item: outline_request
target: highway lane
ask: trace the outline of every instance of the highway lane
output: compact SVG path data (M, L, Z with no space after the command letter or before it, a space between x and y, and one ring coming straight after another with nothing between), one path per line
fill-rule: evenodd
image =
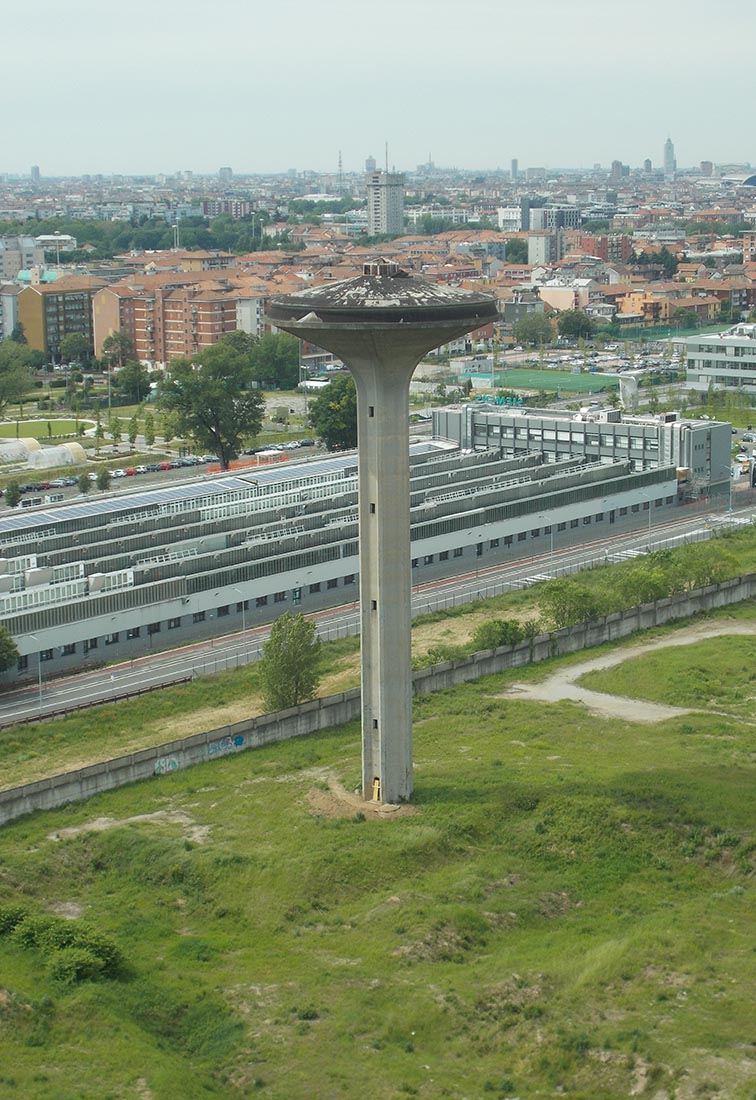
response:
M270 629L269 623L226 635L62 678L41 682L32 684L4 693L0 701L0 727L126 696L179 681L232 669L257 660ZM749 522L754 508L750 504L731 513L697 510L664 524L563 549L558 549L451 577L412 586L412 617L530 585L553 576L563 576L583 568L621 560L682 542L708 538L722 523ZM357 634L359 627L359 608L356 602L313 613L319 636L326 640Z

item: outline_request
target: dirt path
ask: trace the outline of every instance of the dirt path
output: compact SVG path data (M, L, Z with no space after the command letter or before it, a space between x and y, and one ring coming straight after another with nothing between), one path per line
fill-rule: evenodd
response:
M683 628L660 640L643 644L630 644L605 655L563 668L541 682L515 684L498 698L513 696L545 702L554 702L566 699L581 703L593 711L605 716L636 722L655 723L690 713L694 708L683 708L589 690L576 682L586 673L609 668L646 653L667 647L690 645L709 638L725 635L756 635L756 624L725 621L714 621Z

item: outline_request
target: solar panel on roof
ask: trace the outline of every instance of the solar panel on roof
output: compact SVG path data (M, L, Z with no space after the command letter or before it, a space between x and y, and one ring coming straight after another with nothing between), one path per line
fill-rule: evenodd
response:
M170 485L163 488L143 489L98 499L90 499L59 505L54 508L0 516L0 541L13 541L14 532L35 531L90 517L135 513L154 505L210 496L221 496L226 493L252 490L255 486L268 487L279 484L284 485L304 478L325 477L356 469L357 459L354 451L338 455L330 454L323 458L282 463L274 466L256 467L224 476ZM449 453L448 445L430 440L410 444L410 458L436 453L443 455Z

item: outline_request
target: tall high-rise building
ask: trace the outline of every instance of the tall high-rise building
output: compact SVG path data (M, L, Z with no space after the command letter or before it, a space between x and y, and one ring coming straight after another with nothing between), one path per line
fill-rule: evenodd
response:
M511 178L513 182L517 181L519 173L519 167L518 160L514 157L511 161L511 166L510 170L511 174Z
M702 176L709 178L713 176L714 168L713 162L709 160L704 160L700 162L700 171Z
M38 165L32 165L30 172L31 182L37 186L40 182L41 176L40 169Z
M652 162L650 158L646 158L643 163L643 168L644 174L649 175L652 173Z
M220 182L231 183L233 176L233 169L229 166L224 166L219 168L218 174Z
M675 156L674 146L669 136L664 145L663 158L664 172L665 178L671 178L675 175L677 167Z
M375 173L376 169L376 162L375 158L371 155L366 158L365 163L365 170L367 174L371 174Z
M368 175L367 190L368 235L402 234L404 221L404 189L405 177L402 173L373 172Z

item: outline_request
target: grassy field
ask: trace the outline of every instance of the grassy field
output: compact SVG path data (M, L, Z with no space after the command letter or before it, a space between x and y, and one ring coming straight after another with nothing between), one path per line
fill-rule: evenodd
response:
M583 680L593 688L698 708L698 712L655 725L603 719L570 702L539 704L503 694L512 684L587 658L590 650L415 700L415 808L386 818L349 796L360 781L360 748L357 724L179 772L4 827L0 852L0 1095L28 1100L247 1100L351 1100L355 1098L625 1100L629 1095L659 1100L756 1100L756 1038L752 1026L756 853L754 799L753 638L722 637L635 658ZM0 734L3 785L222 723L260 708L253 666L156 695ZM538 588L450 614L427 616L413 631L414 654L466 641L484 618L537 613ZM112 941L122 960L98 980L69 981L74 960L92 965L92 954L55 946L76 928L97 952ZM356 639L329 646L324 693L357 682ZM756 555L755 533L746 531L724 541L744 571ZM717 614L735 623L756 618L756 601ZM599 589L632 564L583 575ZM644 635L644 641L669 635L667 628Z
M174 739L241 720L264 711L254 665L200 679L189 684L50 721L0 730L0 789L37 779ZM539 617L541 584L424 616L413 622L412 641L413 659L420 664L462 655L479 625L492 618L527 620ZM324 646L324 674L319 693L326 696L359 685L358 639L348 638ZM730 561L729 575L756 571L756 529L743 528L718 542ZM580 582L593 592L628 586L625 578L637 568L635 560L580 573ZM522 670L520 676L543 678L553 662ZM755 611L749 604L727 611L733 619L752 617ZM583 659L581 653L565 661Z
M78 429L76 420L72 418L64 419L52 417L47 418L0 422L0 438L35 438L42 441L60 436L69 436L75 434ZM78 422L88 427L95 422L83 417Z
M557 391L562 392L593 393L618 386L618 380L588 373L582 374L573 374L567 371L531 369L509 369L496 373L496 386L508 389L522 389L552 392Z
M416 701L416 812L386 820L361 812L341 794L359 782L359 731L354 726L179 772L52 813L38 814L3 829L1 900L89 925L119 945L125 961L113 978L67 984L51 976L57 954L48 942L33 941L34 922L0 938L0 1095L29 1100L163 1100L262 1096L277 1100L371 1097L473 1100L564 1096L577 1100L625 1100L626 1096L752 1100L756 1092L756 1038L752 1030L756 851L752 792L756 745L752 726L708 712L653 726L600 720L573 703L542 705L498 697L521 670ZM749 671L734 666L744 691Z
M619 668L586 673L579 682L590 689L678 706L690 706L718 710L750 720L756 718L756 638L730 636L699 643L692 651L687 645L667 652L647 654L625 662Z

